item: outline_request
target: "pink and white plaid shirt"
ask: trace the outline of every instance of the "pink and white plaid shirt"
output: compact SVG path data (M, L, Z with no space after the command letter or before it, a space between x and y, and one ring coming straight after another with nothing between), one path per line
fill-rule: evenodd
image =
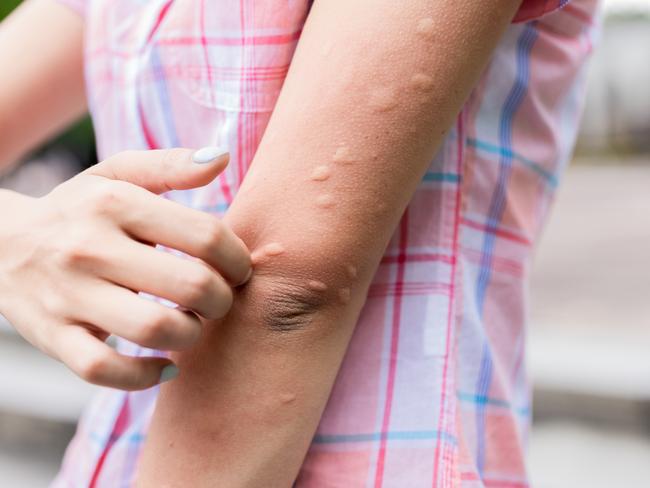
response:
M531 254L574 141L583 91L583 67L590 51L597 0L527 0L507 32L412 199L381 262L330 399L295 486L300 487L526 487L525 446L531 415L529 390L524 366L526 283ZM231 148L231 165L213 184L196 190L168 193L167 198L208 212L223 213L240 187L276 102L311 3L307 0L62 0L84 12L86 25L86 73L89 98L101 159L122 150L217 145ZM154 389L130 394L105 388L88 406L53 487L130 486L158 391ZM120 340L120 351L133 355L161 354Z

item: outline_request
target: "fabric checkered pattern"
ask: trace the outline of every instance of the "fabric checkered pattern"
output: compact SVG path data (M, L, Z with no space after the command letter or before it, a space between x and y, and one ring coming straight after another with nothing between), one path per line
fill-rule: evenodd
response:
M565 1L527 1L510 27L414 195L381 262L330 399L296 483L297 487L526 487L525 446L531 413L524 358L526 283L532 251L574 141L583 91L583 66L591 49L597 0L576 0L556 11ZM278 96L310 6L310 1L248 0L64 0L84 12L86 20L86 70L89 100L101 159L122 150L173 147L228 146L232 162L222 176L205 188L166 194L167 198L214 214L224 213L244 178ZM157 388L135 394L104 389L86 409L53 487L130 486L156 400ZM127 355L161 354L121 340L118 348Z

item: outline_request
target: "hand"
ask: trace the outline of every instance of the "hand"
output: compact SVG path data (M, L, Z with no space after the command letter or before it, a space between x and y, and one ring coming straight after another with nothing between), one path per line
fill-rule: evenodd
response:
M206 185L224 169L228 161L228 154L215 148L206 148L195 153L185 149L122 152L100 163L59 186L46 196L36 199L5 191L0 192L0 311L28 341L51 356L60 360L88 382L128 390L144 389L174 376L177 370L170 360L163 358L137 358L121 355L103 342L112 333L146 347L181 351L193 345L203 332L200 317L211 319L223 318L232 304L232 287L245 282L251 273L250 255L245 245L227 226L212 215L185 207L155 195L171 189L187 189ZM172 301L180 307L171 308L139 296L140 291ZM191 257L185 258L155 249L155 243L179 250Z

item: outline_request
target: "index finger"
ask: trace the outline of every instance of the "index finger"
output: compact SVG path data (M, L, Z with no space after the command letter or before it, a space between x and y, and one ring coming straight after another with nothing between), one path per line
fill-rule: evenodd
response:
M241 239L223 222L213 215L186 207L158 196L139 187L130 185L128 198L132 205L131 209L125 209L121 224L124 230L139 239L175 249L202 260L215 269L233 286L243 284L251 274L251 260L249 251Z

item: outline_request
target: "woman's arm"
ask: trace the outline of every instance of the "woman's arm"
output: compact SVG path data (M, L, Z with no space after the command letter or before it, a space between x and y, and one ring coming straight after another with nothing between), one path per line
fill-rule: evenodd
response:
M227 220L252 250L257 262L253 279L236 296L230 315L224 321L214 322L198 348L175 356L182 373L176 381L163 385L140 467L139 486L289 487L297 473L321 415L372 278L391 235L433 155L521 1L497 0L478 2L471 0L322 0L315 3L306 24L285 85L254 162L228 214Z
M2 88L0 92L0 174L4 171L23 154L59 131L83 114L86 106L82 62L83 21L81 17L68 8L51 0L30 0L25 2L0 25L0 71L2 75Z

